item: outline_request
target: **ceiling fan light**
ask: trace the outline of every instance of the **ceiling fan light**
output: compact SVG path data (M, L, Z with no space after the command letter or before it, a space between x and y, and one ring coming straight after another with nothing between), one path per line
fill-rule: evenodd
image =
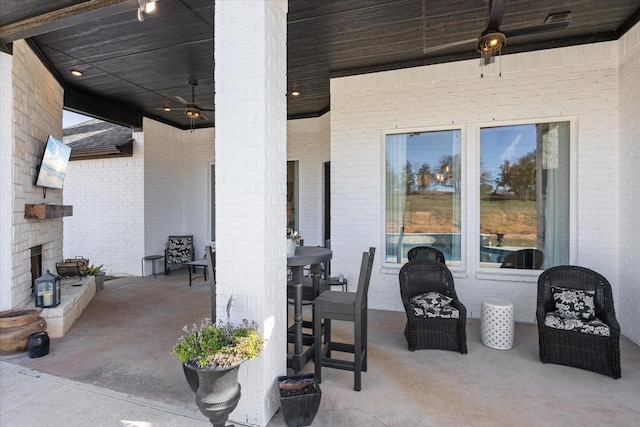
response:
M476 49L478 53L485 54L493 54L501 50L506 44L506 38L503 33L498 31L499 32L492 32L484 34L478 39L477 47Z
M201 113L199 110L191 108L187 108L185 111L186 116L191 119L197 119L201 117Z

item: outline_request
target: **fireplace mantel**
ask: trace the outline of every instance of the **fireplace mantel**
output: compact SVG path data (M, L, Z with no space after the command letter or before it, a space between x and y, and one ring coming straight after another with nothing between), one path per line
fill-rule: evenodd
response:
M25 209L24 218L29 219L42 219L59 218L73 215L73 206L49 204L25 204Z

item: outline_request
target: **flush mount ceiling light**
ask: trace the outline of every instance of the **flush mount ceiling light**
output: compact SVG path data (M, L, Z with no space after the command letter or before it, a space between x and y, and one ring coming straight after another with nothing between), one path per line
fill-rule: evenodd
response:
M80 77L83 75L83 72L77 69L71 69L70 72L73 76Z
M157 0L138 0L137 18L140 22L144 21L144 16L147 14L154 14L157 9L156 4Z
M300 95L300 92L296 90L293 90L291 93L292 96L296 97Z

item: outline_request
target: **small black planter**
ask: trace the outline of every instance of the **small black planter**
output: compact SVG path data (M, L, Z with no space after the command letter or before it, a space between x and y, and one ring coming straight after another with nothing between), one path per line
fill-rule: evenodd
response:
M278 376L280 400L283 416L288 427L310 426L319 408L322 393L314 374L298 374L300 375Z
M36 358L44 356L49 354L50 340L47 332L43 331L44 332L38 332L30 335L28 342L28 354L29 358Z

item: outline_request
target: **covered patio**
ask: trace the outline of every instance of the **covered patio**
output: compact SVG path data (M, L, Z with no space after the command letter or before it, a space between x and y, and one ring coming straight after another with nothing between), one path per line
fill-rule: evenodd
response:
M459 17L456 3L445 2L449 10L426 9L426 1L389 2L384 0L325 3L355 6L350 10L323 14L315 1L186 0L166 3L168 14L137 21L135 0L64 1L50 2L9 2L15 22L3 22L0 58L0 235L0 307L4 309L32 303L30 253L42 253L42 269L53 271L57 261L82 254L112 272L138 276L142 257L163 252L169 235L193 235L200 255L205 244L216 240L220 314L230 294L238 301L231 320L256 319L268 343L264 354L241 373L241 384L253 400L242 400L235 415L253 425L266 425L278 408L276 376L286 373L286 265L284 231L286 225L287 161L299 162L299 231L307 245L321 245L328 236L332 242L332 270L344 274L353 292L360 252L371 246L378 248L369 294L373 362L357 399L351 400L349 373L327 371L322 385L333 389L320 411L340 417L343 402L353 401L352 413L377 413L389 399L385 389L397 390L406 406L388 411L434 424L466 423L464 407L474 408L469 417L514 395L519 397L498 421L507 423L524 413L519 423L546 416L571 392L560 382L565 372L578 372L575 388L611 395L620 412L599 406L603 423L623 413L637 414L626 399L637 394L637 345L640 341L639 227L634 213L638 211L640 91L640 17L634 0L619 0L609 10L602 1L562 3L574 8L569 28L520 45L510 41L499 60L485 65L475 51L450 50L437 57L425 57L426 43L477 37L485 24L489 4L507 4L477 0ZM482 179L481 131L486 128L561 121L570 131L566 141L568 189L563 198L568 224L562 224L568 263L589 267L609 278L623 337L622 379L617 382L595 374L539 364L534 323L536 271L485 268L481 261L480 186ZM458 211L455 222L461 243L451 267L460 298L468 307L469 355L430 351L407 353L402 340L402 307L396 282L400 265L385 254L386 136L444 131L458 134L460 166ZM120 282L123 293L139 287L147 292L132 311L143 325L129 335L129 324L81 336L86 314L72 330L84 343L60 345L72 351L57 366L68 369L64 376L101 385L134 383L140 369L140 393L155 388L150 361L170 348L184 322L172 325L155 309L171 295L173 275L146 285L148 278ZM70 168L64 189L46 192L32 183L48 133L62 137L62 112L65 107L131 126L134 141L131 157L77 162ZM309 20L332 21L335 16L346 17L333 30L350 30L335 44L355 49L333 58L369 59L367 68L322 68L322 104L294 97L288 66L307 72L307 63L296 62L287 50L295 38L299 50L324 37L307 32ZM513 301L517 324L515 349L497 353L480 345L477 332L482 301L491 297ZM199 106L215 106L215 116L198 128L181 105L164 117L162 102L181 96L191 73L198 76ZM515 2L504 17L512 28L537 24L548 10L538 2ZM75 205L73 217L38 220L25 218L24 205L33 203ZM106 361L99 356L115 350L109 343L89 357L76 358L101 332L121 343L124 351ZM113 326L120 306L101 299L117 295L104 290L88 308ZM186 386L168 353L160 372L171 381L158 389L181 393ZM385 8L401 13L382 41L366 45L378 31L377 20L392 16ZM88 64L84 88L67 73L77 63ZM186 285L175 292L195 307L201 302ZM163 46L136 46L114 42L121 35ZM42 54L58 40L70 50L51 49L60 72ZM591 34L597 20L615 14L607 31ZM50 364L58 356L52 355L37 361L14 357L19 364ZM135 341L157 348L149 354L125 347ZM380 413L375 420L390 425L409 421ZM94 19L114 31L111 38L95 30ZM153 28L153 37L135 37L134 30ZM452 375L462 372L454 391L447 397ZM402 54L391 61L375 61L386 53ZM157 61L155 67L145 68L144 56ZM438 22L426 25L428 13L438 16ZM138 79L130 91L132 64ZM189 54L183 47L198 45L198 53ZM404 49L396 49L394 39L403 40ZM578 411L587 410L582 393ZM81 378L72 376L86 362ZM158 79L151 85L145 78L151 74ZM544 405L524 406L541 398ZM606 8L592 14L589 6ZM179 56L162 55L164 49Z
M437 350L409 351L403 333L404 313L370 310L369 369L363 376L362 392L353 391L353 372L323 368L322 399L314 426L499 426L634 426L640 416L637 400L640 389L640 347L626 338L621 339L622 378L618 380L588 371L564 366L541 363L538 357L537 328L532 324L516 323L514 348L505 351L491 349L480 342L480 321L472 318L467 323L468 354ZM0 357L0 362L14 364L12 377L24 377L22 381L5 382L5 370L2 375L1 417L5 426L44 425L53 418L75 420L53 397L59 391L76 387L92 402L93 417L106 405L105 396L130 396L130 401L142 407L154 407L161 413L180 414L195 421L192 425L209 425L199 412L178 360L171 355L171 349L192 318L209 316L209 287L199 282L188 288L187 270L181 269L169 276L139 278L131 277L108 281L65 337L52 340L50 355L30 360L25 353ZM64 378L35 391L22 402L16 402L14 396L21 396L31 374L19 374L20 367ZM100 416L105 425L115 425L125 414L105 412ZM349 337L349 325L337 323L336 335ZM273 427L285 425L279 410L268 425ZM161 418L155 414L146 419L134 419L141 425L145 422L156 425ZM73 411L77 421L82 419L79 411ZM313 370L313 363L309 363L306 370ZM238 425L243 425L242 420L232 420Z

